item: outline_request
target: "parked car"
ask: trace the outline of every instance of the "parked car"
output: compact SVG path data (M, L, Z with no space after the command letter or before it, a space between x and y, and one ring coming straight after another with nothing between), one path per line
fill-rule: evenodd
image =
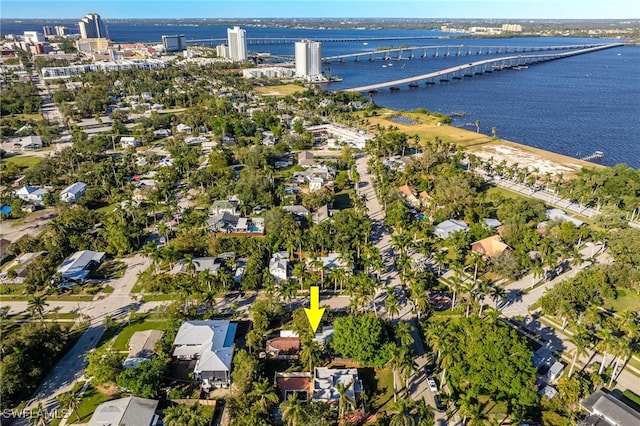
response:
M444 412L446 409L446 407L442 402L441 396L439 394L435 394L437 395L434 395L434 400L436 408L438 412Z
M430 390L433 392L438 392L438 387L436 382L434 378L433 377L429 377L427 380L428 385Z

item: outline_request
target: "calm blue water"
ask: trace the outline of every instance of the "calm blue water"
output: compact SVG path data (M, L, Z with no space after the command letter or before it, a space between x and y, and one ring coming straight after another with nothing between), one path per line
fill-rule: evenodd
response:
M475 129L474 121L481 120L481 132L489 134L492 127L497 127L499 137L571 156L585 156L599 150L605 153L603 164L625 163L640 169L640 46L629 46L602 51L535 65L521 71L509 70L427 87L423 85L414 89L403 87L395 93L384 89L372 97L377 104L401 110L409 110L421 107L447 114L464 113L463 117L454 116L453 125ZM331 75L343 77L343 82L325 85L331 91L422 74L473 60L476 56L448 57L393 61L331 63ZM398 41L323 43L323 56L346 54L394 45L431 46L435 45L496 46L536 46L593 43L595 39L551 38L516 38L512 39L438 39ZM185 34L187 39L226 38L226 26L204 26L107 24L110 37L117 42L159 42L162 34ZM399 36L439 36L444 34L436 31L404 30L331 30L246 27L248 37L320 38ZM283 55L293 55L294 45L250 45L248 50ZM0 32L20 34L26 30L42 30L40 25L1 23ZM73 30L75 23L68 26Z

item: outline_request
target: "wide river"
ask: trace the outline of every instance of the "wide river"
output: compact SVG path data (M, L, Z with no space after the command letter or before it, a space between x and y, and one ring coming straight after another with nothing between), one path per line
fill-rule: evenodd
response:
M446 83L412 89L402 86L400 91L381 90L372 97L377 104L401 110L422 108L454 115L453 124L475 130L475 121L480 120L482 133L490 134L492 127L496 127L501 138L574 157L582 157L597 151L604 152L603 164L625 163L640 169L640 46L625 46L534 65L522 70L509 70ZM446 34L435 31L407 30L383 30L323 29L245 27L248 38L352 38L434 36L434 39L339 42L322 43L323 56L362 52L382 47L395 46L543 46L618 41L607 39L548 38L475 39L463 38L443 38ZM418 51L414 60L332 63L323 67L331 69L331 75L341 77L344 81L324 86L331 91L418 75L490 56L456 56L420 59ZM111 39L118 42L160 42L162 34L185 34L187 39L226 38L226 26L195 26L107 23ZM293 55L293 44L248 45L249 50L280 55ZM40 26L27 23L17 24L2 22L2 34L19 34L26 30L42 30Z

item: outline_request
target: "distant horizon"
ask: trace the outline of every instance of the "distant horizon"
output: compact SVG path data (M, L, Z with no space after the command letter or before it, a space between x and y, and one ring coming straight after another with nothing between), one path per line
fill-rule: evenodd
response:
M256 21L263 20L331 20L335 21L342 20L384 20L407 21L424 21L428 22L437 21L530 21L534 22L551 21L589 21L593 22L606 21L636 21L640 24L640 18L486 18L478 17L456 18L450 17L428 18L388 17L362 17L348 16L339 18L335 17L285 17L266 16L256 17L212 17L208 18L196 17L184 17L180 18L172 17L156 17L146 18L138 17L134 18L128 17L119 18L115 17L104 17L100 13L94 12L99 14L103 20L132 21L155 20L186 21L219 21L252 20ZM30 18L20 17L1 17L0 21L67 21L71 20L78 21L83 17L73 17L59 17L55 18L45 17Z
M414 19L541 20L635 20L640 18L640 8L635 0L610 0L606 2L599 0L565 0L561 2L554 0L401 0L397 1L379 0L347 0L343 1L329 0L235 0L140 0L128 2L121 0L3 0L0 4L0 15L3 19L78 20L91 11L97 13L105 20L118 19L337 19Z

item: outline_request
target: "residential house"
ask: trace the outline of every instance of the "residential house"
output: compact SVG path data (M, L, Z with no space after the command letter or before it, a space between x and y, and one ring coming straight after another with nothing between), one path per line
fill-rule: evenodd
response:
M45 251L38 252L32 252L23 254L15 260L16 266L12 269L15 273L15 277L11 281L17 284L22 284L28 274L29 270L29 266L35 261L43 256L48 253ZM8 241L6 240L0 240L3 241Z
M63 280L78 282L82 283L90 273L94 270L104 261L105 253L88 250L84 250L76 252L64 260L57 270Z
M237 145L237 140L230 134L224 134L221 139L221 143L223 146L232 147L236 147Z
M407 184L404 185L398 188L404 200L412 207L415 208L419 208L421 204L420 200L418 197L418 192L413 188Z
M187 321L182 324L175 338L173 356L181 360L197 360L193 370L195 379L201 382L201 387L206 390L212 388L229 387L231 383L232 360L233 356L235 335L237 327L237 323L232 323L228 320L219 320Z
M162 129L164 128L160 129L154 130L153 135L154 133L154 138L164 138L168 137L172 135L172 133L170 129Z
M442 222L436 226L432 232L435 235L442 239L445 239L455 232L467 232L469 229L468 225L464 222L459 220L453 219L449 219Z
M212 203L209 209L209 216L216 216L225 213L232 215L238 215L239 211L238 210L238 202L234 200L217 200Z
M314 224L318 224L330 218L330 212L328 206L329 205L324 205L320 207L319 207L316 211L312 213L312 221Z
M123 149L124 148L134 148L138 147L142 145L142 143L134 137L128 136L124 136L120 138L120 143Z
M16 196L25 201L30 202L36 205L40 205L40 206L44 204L44 197L49 192L45 189L25 185L21 188L15 192Z
M286 251L281 251L273 254L272 258L270 259L269 266L269 273L278 281L286 281L289 277L289 253Z
M161 424L159 417L156 413L158 401L134 396L113 400L102 403L97 406L87 426L109 426L113 425L136 426L154 426Z
M323 268L328 270L336 268L345 269L345 271L348 267L348 263L340 253L331 252L326 255L328 256L323 256L318 258L323 264Z
M72 203L76 203L81 197L85 195L87 185L82 182L76 182L61 191L60 196L61 200L67 202Z
M203 271L207 271L213 274L217 273L220 269L224 262L224 259L219 257L197 257L199 258L192 258L194 271L193 272L197 274ZM178 261L171 271L171 274L183 273L187 273L191 272L188 270L189 266L184 259L179 261Z
M212 216L207 220L207 229L214 232L234 232L240 218L227 212L223 212L223 213Z
M275 372L275 383L280 392L280 399L283 401L287 401L290 395L296 394L299 401L308 401L311 393L313 378L310 372Z
M192 134L193 129L189 126L182 123L181 123L176 126L176 130L181 133L188 134Z
M640 424L640 412L639 412L626 403L601 389L584 399L579 405L591 415L583 420L579 421L579 426L619 426L636 425Z
M298 155L298 164L303 167L310 167L315 165L315 162L313 153L309 151L301 151Z
M282 209L287 212L295 216L303 218L307 218L310 212L305 206L301 205L292 205L288 206L283 206Z
M323 179L318 177L314 177L314 178L309 179L309 191L312 192L317 191L322 189L324 185L324 183Z
M493 257L502 253L510 247L504 243L499 235L494 235L475 242L471 246L471 250L479 254L486 259L490 259Z
M265 351L270 359L285 359L289 360L294 359L298 359L301 346L299 336L285 335L281 334L279 337L271 338L266 341Z
M483 221L484 226L485 226L491 229L498 229L502 224L499 220L492 218L484 218Z
M31 149L39 149L43 147L43 144L40 136L36 136L32 135L31 136L27 136L20 138L18 143L20 144L22 149L24 150Z
M546 217L550 220L558 220L564 222L568 221L572 223L577 227L584 225L584 222L572 217L568 215L563 211L559 209L547 209L545 212Z
M321 330L316 332L315 336L314 336L313 340L320 345L324 345L333 338L334 331L334 327L332 326L323 326Z
M163 330L146 330L135 332L131 337L129 343L129 352L127 357L123 363L123 368L135 368L142 362L150 361L155 352L155 344L163 337Z
M358 372L356 368L346 369L335 369L320 367L314 369L314 375L312 395L312 400L319 401L331 404L337 404L340 399L340 394L336 387L339 382L344 386L348 386L347 395L358 403L363 389L362 381L358 377Z

